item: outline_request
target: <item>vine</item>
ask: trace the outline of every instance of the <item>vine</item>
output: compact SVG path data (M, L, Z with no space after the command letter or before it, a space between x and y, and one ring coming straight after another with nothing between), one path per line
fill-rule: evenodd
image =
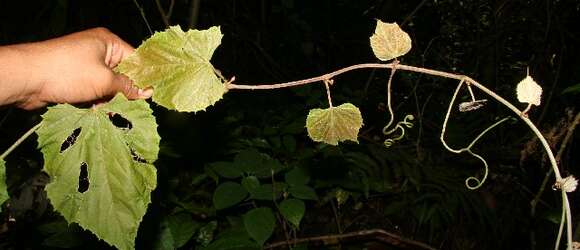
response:
M488 99L476 99L472 87L478 89L516 114L532 131L544 147L556 180L552 188L561 190L563 211L559 231L555 245L557 250L566 224L568 250L572 245L572 230L570 205L566 193L576 190L577 182L573 176L562 177L553 153L545 138L525 113L534 105L539 105L538 87L529 75L518 85L518 98L528 103L528 107L522 111L493 91L467 76L431 69L402 64L397 60L411 49L411 38L395 24L389 24L378 21L375 33L370 39L371 47L377 58L383 61L394 60L389 63L366 63L353 65L319 76L306 79L274 84L235 84L235 76L227 80L211 65L210 60L222 37L221 31L216 26L204 31L192 30L185 32L175 26L154 34L115 69L130 77L138 87L155 87L153 101L169 109L188 112L201 111L220 100L225 93L234 90L269 90L292 87L321 82L325 86L329 107L325 109L314 109L309 112L306 122L308 133L313 140L335 145L346 140L357 141L358 133L362 125L362 117L358 108L350 103L333 106L330 89L335 83L333 79L337 76L357 69L391 69L387 85L387 105L390 119L381 131L387 137L400 130L400 135L383 140L387 148L405 136L405 128L412 128L414 116L407 115L392 127L395 119L391 104L391 87L395 72L406 71L457 80L458 84L449 103L439 138L446 150L457 154L465 152L481 161L484 166L483 178L470 177L465 180L466 187L473 190L482 186L488 176L489 166L485 159L472 151L472 147L487 133L504 122L514 119L509 117L499 120L481 132L466 147L455 149L449 146L445 140L445 133L454 103L462 87L466 86L472 101L459 104L459 112L475 111L486 103ZM39 133L39 145L45 156L45 170L54 179L47 188L49 197L56 209L70 222L75 222L94 233L100 238L120 249L132 249L138 226L150 200L150 193L156 186L156 174L152 164L157 158L159 143L154 116L147 103L143 101L129 101L118 95L110 102L100 107L87 110L77 109L69 105L58 105L49 109L42 122L28 131L5 152L0 157L2 162L9 153L34 132ZM270 208L256 207L244 216L244 223L251 237L262 246L270 236L276 219ZM241 200L213 200L217 209L223 209L242 200L248 193L243 190L260 186L258 178L243 178L242 185L232 182L225 183L215 191L225 194L238 193ZM300 200L285 199L277 208L290 225L297 227L302 217L287 212L296 207L303 209L304 203ZM97 183L85 192L77 191L74 186L78 166L88 168L88 183ZM87 217L88 210L111 211L112 219L103 223ZM294 178L287 172L287 183L308 190L307 181ZM250 155L266 162L274 161L254 152L247 152L241 158ZM114 174L101 172L92 165L107 165ZM115 152L114 160L105 160L104 151ZM276 187L273 181L271 188L272 196L267 198L276 201ZM130 190L117 187L125 181L133 184ZM120 127L112 118L118 115L126 124ZM133 198L135 204L128 206L118 200ZM103 185L110 185L108 192L96 194ZM305 196L294 192L295 198L312 199L311 194ZM86 145L99 142L99 150L92 149ZM243 171L260 176L256 169L247 169ZM245 175L240 169L236 171L232 178ZM282 244L295 244L286 232L287 241ZM265 176L272 177L275 171L271 169ZM117 213L132 214L132 219ZM104 203L112 200L112 205ZM351 237L346 234L338 237Z

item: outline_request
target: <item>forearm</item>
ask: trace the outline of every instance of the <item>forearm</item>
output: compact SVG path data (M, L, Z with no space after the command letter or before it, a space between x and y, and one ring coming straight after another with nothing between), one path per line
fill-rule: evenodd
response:
M38 66L31 56L34 49L34 44L19 44L21 45L0 46L0 105L14 104L18 105L30 101L39 90L42 82L42 77L38 72Z

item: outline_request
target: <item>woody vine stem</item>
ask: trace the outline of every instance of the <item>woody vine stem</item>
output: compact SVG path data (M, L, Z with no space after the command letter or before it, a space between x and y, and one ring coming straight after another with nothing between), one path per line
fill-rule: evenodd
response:
M400 70L421 73L460 81L450 102L441 133L440 138L446 149L455 153L467 152L479 159L485 164L485 174L481 181L472 176L466 180L467 187L471 189L475 189L482 185L487 175L487 164L483 158L475 153L471 152L471 148L479 138L496 126L508 119L507 117L495 123L481 133L466 147L458 150L450 148L446 143L444 139L444 135L447 122L450 115L451 108L461 87L466 84L473 100L475 100L471 86L477 88L502 104L515 113L532 131L540 141L545 150L551 164L556 180L556 186L560 186L564 184L566 180L561 175L554 155L547 141L538 129L526 115L512 104L494 92L468 76L435 70L401 64L396 60L392 63L383 64L377 63L369 63L352 65L320 76L306 79L276 84L260 84L256 85L234 84L235 76L228 80L224 79L225 87L229 90L270 90L304 85L318 82L322 82L325 86L327 91L329 106L332 107L332 102L330 94L330 88L334 83L333 78L341 74L358 69L378 68L391 69L388 85L388 101L390 105L390 85L394 74L396 70ZM566 222L567 240L568 244L567 248L571 250L572 242L572 233L571 210L565 188L561 188L563 212L559 231L555 245L555 249L558 249L563 230L564 222ZM0 159L3 159L35 131L40 127L41 122L28 131L0 156ZM475 186L469 186L469 180L474 180L478 184ZM393 121L393 115L391 110L390 115L389 126Z
M520 110L508 101L494 92L468 76L430 69L401 64L396 60L392 63L383 64L379 63L368 63L352 65L323 75L306 79L275 84L259 84L255 85L239 84L234 84L232 80L226 82L226 88L229 90L268 90L298 86L319 82L323 82L327 87L330 80L337 76L347 72L359 69L378 68L391 69L393 75L395 70L399 70L420 73L445 78L458 80L460 82L450 104L451 106L459 90L463 84L467 85L472 97L473 97L471 86L475 87L499 102L512 111L528 126L540 141L548 157L555 175L556 180L556 184L561 184L566 181L561 175L554 155L546 139L530 119ZM555 249L558 249L564 223L566 223L568 249L571 249L572 243L572 231L571 210L566 191L562 187L561 191L563 207L562 219L557 239L555 245ZM481 160L482 158L471 152L470 148L480 136L507 119L503 119L486 130L479 136L466 148L459 150L454 150L448 147L444 140L445 126L443 127L440 138L445 147L452 152L460 151L466 151L470 153ZM446 123L450 113L450 108L445 119ZM476 179L478 183L476 188L482 184Z

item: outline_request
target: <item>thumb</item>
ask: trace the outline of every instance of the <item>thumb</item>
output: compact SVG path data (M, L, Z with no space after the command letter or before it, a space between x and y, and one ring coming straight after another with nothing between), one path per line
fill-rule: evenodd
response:
M133 85L132 81L126 76L122 74L116 74L113 81L113 85L116 86L117 92L122 92L127 98L131 100L136 99L147 99L151 97L153 93L153 89L149 88L143 90Z

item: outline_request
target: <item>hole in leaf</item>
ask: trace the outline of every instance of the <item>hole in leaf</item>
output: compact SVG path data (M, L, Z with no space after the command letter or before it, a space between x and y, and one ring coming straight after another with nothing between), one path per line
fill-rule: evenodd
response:
M60 153L62 153L67 149L71 147L71 146L75 144L76 140L80 134L82 129L80 127L73 130L73 131L65 140L61 145L60 149Z
M83 162L82 162L80 166L80 170L78 188L78 192L83 193L87 191L89 187L88 168L88 167L87 163Z
M133 160L140 163L147 163L147 161L143 158L138 155L132 148L131 151L131 155Z
M126 129L128 130L132 129L132 123L121 115L117 113L109 112L108 115L109 119L113 124L115 126L118 128L122 129Z

